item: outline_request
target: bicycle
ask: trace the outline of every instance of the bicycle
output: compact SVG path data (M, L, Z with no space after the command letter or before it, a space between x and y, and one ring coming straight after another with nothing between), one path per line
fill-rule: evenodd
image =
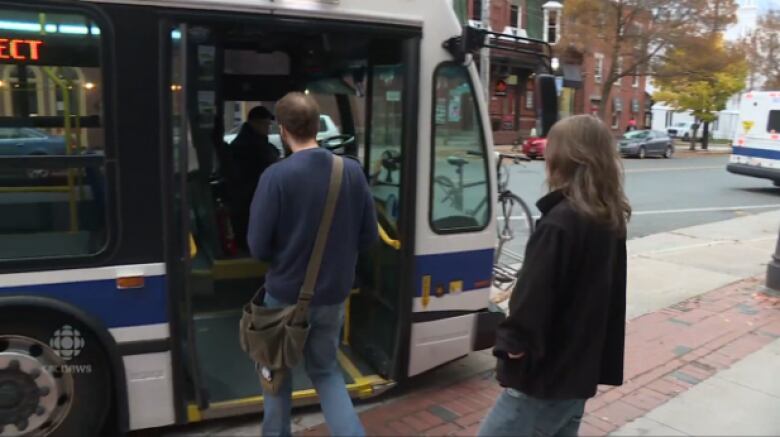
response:
M495 287L505 290L512 286L522 263L525 244L533 231L534 225L533 217L530 209L524 201L509 189L510 174L503 166L504 160L511 159L516 165L522 161L531 161L530 158L517 154L496 153L497 158L498 200L497 204L500 208L499 225L497 229L498 240L494 256L493 280ZM473 210L464 210L463 196L466 189L486 184L484 181L464 183L464 167L469 161L461 157L448 157L447 162L456 167L455 171L458 176L456 183L446 176L439 176L435 177L435 183L444 190L443 202L449 201L452 207L458 211L475 218L486 207L489 197L484 198ZM483 156L480 152L469 151L468 155ZM506 246L511 242L513 247L520 247L513 250ZM513 222L518 222L520 226L513 226Z
M523 254L527 241L534 229L534 220L530 209L526 203L509 189L510 174L502 165L504 160L510 159L516 164L522 161L531 161L531 159L522 155L497 153L498 205L500 205L501 214L498 218L499 222L498 229L498 241L494 257L493 280L494 286L505 291L513 286L524 258ZM507 247L509 242L514 242L519 248L514 250ZM511 222L518 222L520 227L513 226ZM518 208L520 215L513 215Z

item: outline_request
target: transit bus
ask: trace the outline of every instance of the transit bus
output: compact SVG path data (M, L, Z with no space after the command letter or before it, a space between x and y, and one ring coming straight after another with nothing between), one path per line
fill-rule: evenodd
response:
M765 91L763 92L748 92L742 95L740 106L739 123L737 133L733 145L733 149L727 169L731 173L771 180L775 186L780 186L780 91Z
M473 51L486 44L505 52L520 87L549 68L549 46L523 37L497 37L462 28L448 0L0 0L0 349L0 436L112 434L260 411L263 399L254 366L238 345L240 310L262 283L266 266L250 257L234 230L230 196L236 191L225 133L233 132L255 105L273 111L274 103L290 90L314 95L336 134L322 139L321 146L358 159L364 167L376 200L381 242L360 256L354 288L349 299L339 360L350 395L361 399L381 394L400 381L494 344L493 331L504 315L488 310L496 231L496 175L488 108L473 58ZM305 375L296 370L294 400L297 406L318 401ZM469 182L454 202L434 186L439 177Z

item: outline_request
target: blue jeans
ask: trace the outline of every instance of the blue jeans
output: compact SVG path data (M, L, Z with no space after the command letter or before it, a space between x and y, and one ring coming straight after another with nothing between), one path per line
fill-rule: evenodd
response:
M576 437L584 410L586 399L556 400L550 400L536 399L516 390L508 388L501 394L479 430L479 436L489 437L508 436L555 436Z
M344 318L344 304L310 307L309 318L310 330L305 344L304 357L305 369L319 396L322 409L331 434L335 436L365 436L365 431L355 411L350 397L337 359L341 330ZM263 437L280 436L291 436L292 375L288 375L277 395L264 395L264 414L262 426ZM266 293L264 304L270 308L287 306Z

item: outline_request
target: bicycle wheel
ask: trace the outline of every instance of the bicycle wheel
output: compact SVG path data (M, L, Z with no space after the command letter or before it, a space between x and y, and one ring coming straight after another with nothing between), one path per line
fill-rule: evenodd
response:
M494 262L494 272L499 279L513 273L516 275L522 265L526 245L534 227L534 220L530 209L527 205L519 196L507 191L499 196L500 213L498 227L498 242Z

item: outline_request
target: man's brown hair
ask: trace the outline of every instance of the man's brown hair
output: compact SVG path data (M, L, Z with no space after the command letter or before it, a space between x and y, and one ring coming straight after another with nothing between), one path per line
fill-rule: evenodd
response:
M319 122L320 112L319 107L315 99L303 93L297 92L291 92L282 98L276 105L276 115L279 125L283 127L296 141L302 142L311 140L315 140L319 129Z

